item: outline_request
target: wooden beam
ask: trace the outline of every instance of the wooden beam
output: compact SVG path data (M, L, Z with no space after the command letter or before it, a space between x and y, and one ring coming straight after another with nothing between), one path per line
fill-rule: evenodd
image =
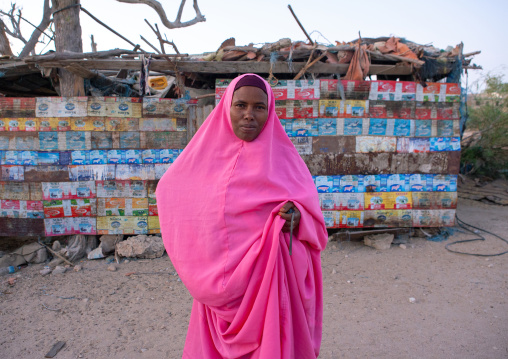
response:
M266 74L270 73L270 63L266 62L244 61L217 62L195 61L176 61L174 63L180 72L187 72L217 74L223 74L246 73L250 72ZM86 60L80 61L72 60L50 61L38 64L40 67L64 67L72 63L76 63L87 69L104 70L116 70L120 69L137 70L141 67L141 60L110 60L96 59L94 60ZM371 65L369 74L398 75L411 75L411 67L406 65ZM313 65L307 72L310 73L333 74L345 74L350 64L329 64L320 62ZM272 72L275 74L296 74L305 66L304 62L299 63L293 62L290 68L287 62L278 62L273 65ZM149 68L153 71L174 71L174 67L169 62L162 60L152 60Z

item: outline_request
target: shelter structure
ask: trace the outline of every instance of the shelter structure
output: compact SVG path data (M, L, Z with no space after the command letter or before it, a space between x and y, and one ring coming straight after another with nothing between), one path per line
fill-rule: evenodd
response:
M0 118L0 235L51 236L78 234L138 234L159 232L155 191L157 181L180 153L221 96L230 79L241 73L256 73L268 79L277 97L276 107L281 123L314 176L327 227L352 229L399 228L454 225L460 155L460 137L465 115L461 108L465 95L460 86L460 76L464 69L477 68L462 51L462 46L441 50L394 38L363 39L328 46L283 40L261 46L236 46L233 39L226 40L217 51L194 56L139 53L125 50L85 53L54 53L26 58L0 60ZM58 97L57 68L63 68L85 79L86 97Z

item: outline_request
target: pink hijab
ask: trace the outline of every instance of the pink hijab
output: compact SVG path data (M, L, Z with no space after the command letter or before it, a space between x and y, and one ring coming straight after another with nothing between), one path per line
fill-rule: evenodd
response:
M160 180L156 193L161 231L165 247L175 268L194 300L183 358L313 358L318 356L322 329L322 281L319 252L326 246L327 234L315 187L309 171L286 134L275 113L274 95L269 85L264 81L268 96L268 119L260 135L251 142L241 141L233 132L230 116L230 110L235 84L243 75L232 81L220 102L208 117L183 152ZM280 232L285 221L276 214L287 200L294 202L301 212L301 219L298 230L294 232L292 256L288 253L289 234Z

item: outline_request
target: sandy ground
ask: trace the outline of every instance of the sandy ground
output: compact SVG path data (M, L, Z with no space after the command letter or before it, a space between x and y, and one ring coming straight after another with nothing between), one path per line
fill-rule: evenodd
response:
M472 237L458 232L446 242L431 242L421 238L412 238L405 249L395 246L382 252L365 246L360 242L331 242L323 253L324 295L324 329L320 358L508 358L508 255L486 258L449 253L444 246L454 240ZM165 256L161 259L132 261L120 264L116 272L108 271L106 260L82 261L83 271L42 277L39 272L44 265L34 265L21 270L13 287L2 277L0 290L0 358L42 358L58 340L67 343L57 355L57 359L92 358L181 358L192 299L176 275L169 259ZM508 208L459 199L459 218L508 238ZM508 245L499 240L489 239L485 242L462 245L459 249L479 253L493 253L508 250Z

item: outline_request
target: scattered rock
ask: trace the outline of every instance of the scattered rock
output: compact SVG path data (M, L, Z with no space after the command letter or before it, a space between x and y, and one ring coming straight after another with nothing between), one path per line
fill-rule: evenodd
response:
M410 297L409 300L410 303L416 303L416 299L414 297Z
M78 272L82 270L82 266L81 265L78 265L74 266L73 270L76 272Z
M165 249L163 243L162 238L158 236L139 235L137 236L131 237L126 240L121 242L116 245L116 253L120 256L124 257L137 258L157 258L161 257L164 253Z
M399 244L399 247L402 249L406 249L407 248L405 244Z
M52 250L56 252L60 251L62 248L60 242L57 240L53 242L52 246Z
M65 267L61 266L56 266L54 270L52 272L53 275L58 274L63 274L65 273L67 269Z
M117 270L117 268L115 264L112 264L108 266L107 269L108 271L112 271L113 272Z
M51 273L52 271L52 269L48 267L46 267L40 271L40 274L43 276L45 276Z
M337 272L335 268L332 270L332 274L336 274Z
M55 267L65 262L61 259L57 257L55 258L48 263L48 266L51 267Z
M100 245L97 248L89 252L87 257L91 260L96 259L101 259L105 257L102 251L102 247Z
M81 234L76 235L72 235L69 239L68 245L66 247L64 256L72 262L82 258L87 255L87 248L88 242L86 236Z
M372 247L379 250L383 250L390 249L391 243L393 242L394 236L393 234L387 233L382 233L384 234L373 235L369 235L364 237L364 241L365 245Z
M123 240L123 235L103 235L99 238L100 242L100 246L102 249L103 254L106 255L115 251L115 248L116 244Z

